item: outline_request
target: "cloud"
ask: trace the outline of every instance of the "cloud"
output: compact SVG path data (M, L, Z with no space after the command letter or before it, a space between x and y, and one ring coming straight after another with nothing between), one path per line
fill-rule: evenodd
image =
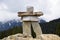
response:
M47 10L46 8L47 13L45 13L42 17L42 19L44 19L49 22L50 21L55 19L60 18L60 1L58 0L48 0L47 3Z
M15 13L8 11L8 6L4 3L0 3L0 21L6 21L14 19L15 19L19 18L17 17L17 13Z
M35 12L36 11L41 9L41 11L43 6L44 8L43 4L45 4L44 1L40 0L4 0L3 2L7 4L9 8L10 11L15 11L13 12L20 11L26 11L26 7L29 6L33 6L35 8ZM46 1L45 0L45 2L46 2Z
M27 6L33 6L35 8L35 11L38 11L41 10L44 14L43 16L41 16L42 19L46 20L46 21L50 21L55 19L60 18L60 0L3 0L2 2L4 3L0 4L0 10L2 10L2 11L0 11L0 12L2 12L3 14L0 13L2 16L5 16L3 15L4 14L3 12L6 12L6 14L5 15L9 14L10 17L10 15L13 16L14 15L14 17L17 17L17 13L18 11L26 11L26 8ZM12 15L12 14L14 14ZM7 17L8 17L8 16ZM13 18L13 17L12 17Z
M0 11L0 21L6 21L16 19L18 18L16 13L13 13L5 11Z
M3 10L9 9L8 8L4 3L0 3L0 11Z

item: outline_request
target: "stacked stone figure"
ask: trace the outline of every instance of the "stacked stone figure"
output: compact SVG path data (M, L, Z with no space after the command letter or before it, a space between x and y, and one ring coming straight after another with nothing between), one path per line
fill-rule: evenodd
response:
M40 38L40 36L42 33L41 27L40 26L38 22L39 18L38 20L38 17L44 14L41 12L33 12L34 8L32 7L27 7L27 12L18 12L18 16L21 17L23 24L23 36L26 37L32 37L31 34L31 26L32 26L34 31L36 34L36 38Z

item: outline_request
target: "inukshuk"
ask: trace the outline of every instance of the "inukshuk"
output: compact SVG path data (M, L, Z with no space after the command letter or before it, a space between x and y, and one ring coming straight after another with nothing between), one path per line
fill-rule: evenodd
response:
M26 37L32 37L31 34L31 25L33 29L36 34L36 38L40 38L40 36L42 33L41 27L40 26L38 22L38 17L44 14L40 11L41 12L33 12L34 8L32 7L27 7L27 12L18 12L18 16L21 17L23 24L23 36Z

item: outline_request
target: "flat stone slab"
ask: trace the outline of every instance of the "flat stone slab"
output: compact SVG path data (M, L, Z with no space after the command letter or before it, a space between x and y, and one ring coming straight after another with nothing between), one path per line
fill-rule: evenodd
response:
M29 14L26 12L18 12L18 15L19 17L24 16L40 16L44 14L41 12L34 12L32 15L31 13Z
M60 37L56 35L52 34L42 34L41 37L43 39L32 38L26 37L28 38L23 38L23 34L15 34L17 35L12 35L4 38L0 40L60 40Z

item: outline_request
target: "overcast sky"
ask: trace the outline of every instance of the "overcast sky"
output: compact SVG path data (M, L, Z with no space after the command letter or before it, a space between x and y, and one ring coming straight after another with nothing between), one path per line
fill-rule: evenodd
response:
M45 14L42 16L41 15L41 19L43 19L47 21L50 21L54 19L60 18L60 0L0 0L0 21L2 21L14 19L18 19L17 12L20 11L26 11L26 7L29 6L33 6L34 7L34 11L41 11Z

